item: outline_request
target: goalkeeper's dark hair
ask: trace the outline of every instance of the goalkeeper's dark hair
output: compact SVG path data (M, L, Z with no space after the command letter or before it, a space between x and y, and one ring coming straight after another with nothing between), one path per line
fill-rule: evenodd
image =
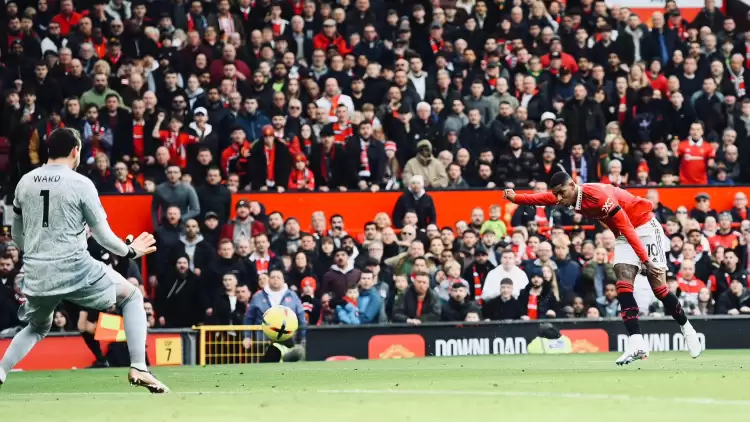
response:
M558 186L564 185L568 183L572 180L571 176L567 172L563 171L559 171L552 176L550 180L550 184L549 187L552 188Z
M53 131L48 138L48 158L51 159L65 158L69 156L74 148L83 146L82 145L80 134L77 130L70 128L60 128Z

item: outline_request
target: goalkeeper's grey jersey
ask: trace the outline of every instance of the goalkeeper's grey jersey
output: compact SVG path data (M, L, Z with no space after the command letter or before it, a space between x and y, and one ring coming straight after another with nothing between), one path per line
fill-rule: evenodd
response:
M68 293L92 283L104 275L104 264L93 259L87 251L87 240L86 225L93 226L107 218L100 201L97 190L91 180L66 166L56 165L45 165L23 176L15 190L14 209L22 215L24 238L24 269L25 275L22 285L23 293L30 296L50 296Z

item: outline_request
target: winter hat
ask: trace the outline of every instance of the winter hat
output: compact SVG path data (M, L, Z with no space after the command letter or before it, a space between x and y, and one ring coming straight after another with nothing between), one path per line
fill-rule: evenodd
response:
M272 126L270 125L265 125L262 129L262 134L264 137L267 136L274 136L274 130Z
M317 288L317 283L315 278L313 277L309 276L304 278L301 281L301 288L303 289L308 286L311 286L315 291Z
M396 152L397 150L397 144L393 141L386 141L385 144L385 151L391 151Z
M543 123L548 120L553 120L553 122L556 118L555 114L551 112L544 112L541 117L541 122Z

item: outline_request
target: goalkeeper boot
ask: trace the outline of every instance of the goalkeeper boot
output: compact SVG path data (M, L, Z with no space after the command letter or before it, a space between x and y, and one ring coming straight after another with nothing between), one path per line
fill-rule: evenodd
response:
M155 378L153 374L148 371L144 371L131 367L129 372L128 379L131 385L135 386L144 387L154 394L163 394L170 392L169 388Z

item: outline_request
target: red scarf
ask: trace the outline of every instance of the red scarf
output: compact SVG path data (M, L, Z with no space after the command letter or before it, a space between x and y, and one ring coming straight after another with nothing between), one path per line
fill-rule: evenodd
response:
M529 297L527 305L528 312L527 314L530 320L537 320L538 318L538 296L537 296L530 294Z
M625 112L620 112L618 109L618 121L622 124L625 122L626 114ZM627 95L623 95L623 96L619 98L619 104L622 105L626 105L627 107Z
M270 255L269 258L260 258L255 260L256 273L260 274L264 274L268 273L270 261Z
M360 172L359 170L360 177L370 177L371 174L370 169L369 158L367 153L369 145L369 143L366 143L360 140L360 147L361 151L360 156Z
M750 68L750 43L749 45L746 41L745 45L746 49L746 59L745 68Z
M274 145L270 149L264 146L264 151L266 156L267 166L267 181L275 182L275 175L274 173L275 165L276 145Z
M478 272L476 265L472 265L472 271L474 287L475 297L477 298L481 298L483 289L482 282L480 275Z
M430 42L431 48L433 53L436 54L444 48L444 41L442 40L435 40L434 38L430 37Z
M128 174L127 179L124 183L117 180L115 183L115 187L119 193L134 193L135 191L134 186L132 182L132 176Z
M730 79L733 84L736 88L737 93L737 97L744 97L746 93L745 83L744 78L744 69L739 76L736 76L730 72Z

